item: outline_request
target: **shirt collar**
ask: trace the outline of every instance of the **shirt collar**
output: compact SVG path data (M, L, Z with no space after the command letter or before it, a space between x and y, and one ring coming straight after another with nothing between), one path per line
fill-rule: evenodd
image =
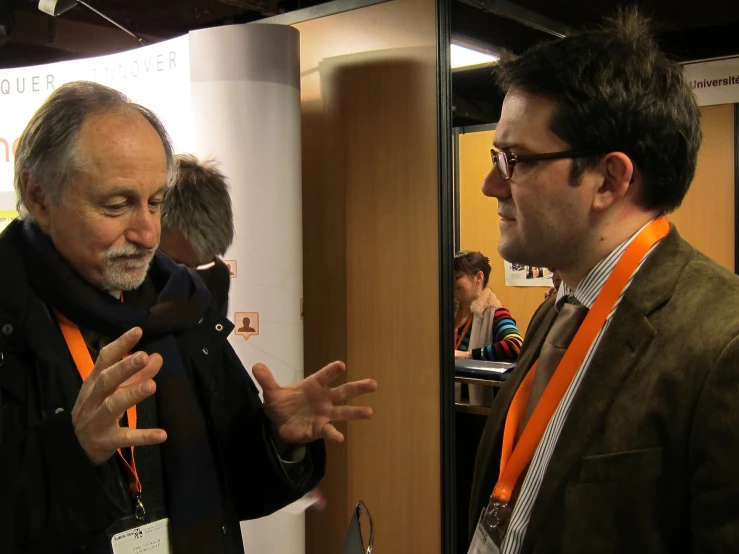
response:
M596 264L579 284L574 291L563 281L560 285L555 302L556 309L559 311L562 305L567 301L581 304L589 309L591 308L619 260L626 249L642 230L655 220L651 220L625 241L615 248L611 253Z

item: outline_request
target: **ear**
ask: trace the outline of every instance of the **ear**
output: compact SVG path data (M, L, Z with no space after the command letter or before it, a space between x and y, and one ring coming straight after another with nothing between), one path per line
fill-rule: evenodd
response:
M593 201L593 209L598 212L603 212L613 205L619 202L627 193L631 184L634 173L634 166L629 157L621 152L612 152L605 157L602 162L602 175L603 179L602 183L596 192Z
M478 271L476 275L475 276L475 281L480 283L481 287L484 281L484 275L483 271Z
M50 211L49 207L51 200L49 196L37 181L33 179L27 170L23 170L21 177L22 195L24 203L31 215L36 221L42 229L48 229L51 223Z

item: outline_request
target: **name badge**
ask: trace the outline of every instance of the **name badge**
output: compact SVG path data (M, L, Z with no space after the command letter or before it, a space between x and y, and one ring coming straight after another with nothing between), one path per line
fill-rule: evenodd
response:
M477 526L470 546L467 554L500 554L500 550L488 533L485 528L485 518L488 511L487 508L482 511L480 519Z
M500 550L484 529L483 524L479 522L475 531L472 541L467 554L500 554Z
M157 521L122 532L114 535L111 541L112 550L113 554L170 554L168 527L168 519L162 519Z

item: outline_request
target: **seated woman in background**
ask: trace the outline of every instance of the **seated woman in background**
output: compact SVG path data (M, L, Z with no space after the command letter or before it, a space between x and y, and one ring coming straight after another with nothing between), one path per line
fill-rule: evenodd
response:
M504 308L491 289L486 288L491 270L489 259L479 252L471 251L461 251L454 258L455 283L454 288L455 310L455 358L462 358L493 361L513 361L517 360L522 342L522 338L509 311Z

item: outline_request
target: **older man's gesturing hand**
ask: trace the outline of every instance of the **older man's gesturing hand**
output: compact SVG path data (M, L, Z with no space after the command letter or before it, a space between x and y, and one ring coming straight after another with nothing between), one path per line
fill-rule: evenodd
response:
M156 388L153 378L162 366L162 358L159 354L148 355L142 351L123 359L142 337L141 328L133 328L101 350L93 370L84 381L72 412L72 420L78 440L91 461L97 465L106 461L120 448L163 443L168 437L163 429L132 429L120 426L119 422L126 411L154 393Z
M344 404L349 400L376 391L377 383L371 379L352 382L333 388L329 387L330 383L346 371L345 364L337 361L328 365L309 377L293 385L282 387L277 383L269 369L263 364L255 364L252 369L254 376L263 390L265 413L275 426L281 440L289 444L301 444L322 438L342 443L344 436L330 423L334 421L364 419L372 417L372 408L365 406L349 406Z

